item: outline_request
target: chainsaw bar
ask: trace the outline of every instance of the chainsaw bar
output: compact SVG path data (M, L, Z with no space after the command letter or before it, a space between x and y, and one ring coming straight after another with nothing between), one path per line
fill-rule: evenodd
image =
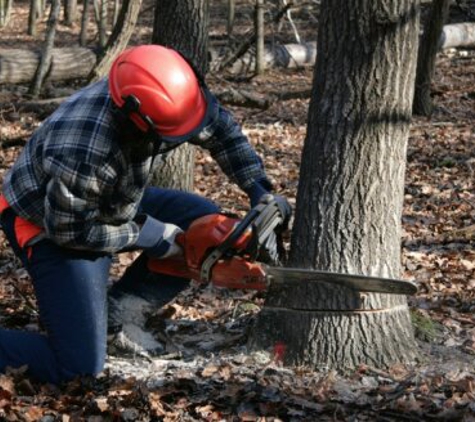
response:
M359 275L355 275L338 273L308 269L291 268L275 267L265 266L265 271L270 282L282 283L294 279L305 280L309 282L335 284L350 288L356 291L378 293L408 295L413 295L417 293L417 287L414 283L404 280L390 279Z

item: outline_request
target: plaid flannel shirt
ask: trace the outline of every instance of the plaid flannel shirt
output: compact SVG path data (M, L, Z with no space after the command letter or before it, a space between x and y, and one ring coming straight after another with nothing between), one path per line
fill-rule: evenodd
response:
M149 156L138 159L121 147L122 135L108 90L108 80L104 79L79 91L62 104L36 131L5 178L3 184L3 193L9 203L18 215L45 229L46 236L62 246L73 248L112 252L134 245L138 237L139 227L134 221L139 204L152 172L154 157ZM246 191L258 182L270 189L262 163L238 125L227 110L214 101L211 116L203 129L191 142L207 149L230 179Z

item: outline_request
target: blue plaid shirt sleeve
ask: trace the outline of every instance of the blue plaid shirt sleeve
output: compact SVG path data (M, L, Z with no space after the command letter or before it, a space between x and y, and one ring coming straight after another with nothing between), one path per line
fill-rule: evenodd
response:
M115 222L111 224L106 221L100 211L101 207L101 198L107 197L113 184L114 174L107 174L107 169L101 168L64 157L56 157L45 160L45 170L51 177L46 189L44 225L47 236L59 244L66 247L107 252L114 252L135 243L140 229L134 221Z
M214 109L210 121L192 142L210 151L211 155L231 181L237 184L243 191L247 192L257 183L269 191L273 188L267 177L262 160L257 154L242 131L241 127L234 119L230 112L214 99Z

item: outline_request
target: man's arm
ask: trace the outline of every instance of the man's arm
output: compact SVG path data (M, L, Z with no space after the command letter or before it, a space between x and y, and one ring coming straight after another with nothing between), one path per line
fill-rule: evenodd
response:
M251 200L251 204L255 205L263 194L270 192L272 190L272 186L266 175L263 163L261 159L257 154L242 131L241 127L234 119L230 112L222 106L215 100L213 105L214 109L210 121L195 139L191 142L209 150L211 155L230 179L240 187L243 191L247 193Z

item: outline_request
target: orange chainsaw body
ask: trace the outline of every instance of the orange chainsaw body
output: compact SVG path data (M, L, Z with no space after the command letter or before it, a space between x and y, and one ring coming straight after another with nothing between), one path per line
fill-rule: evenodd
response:
M202 281L202 266L207 256L216 248L224 242L241 220L221 214L212 214L200 218L193 222L185 233L178 241L182 244L184 251L184 257L161 259L149 259L148 266L151 271L159 273ZM262 290L267 287L265 274L261 264L246 260L246 255L240 255L245 249L252 235L252 230L247 230L231 245L235 254L222 257L212 266L210 280L214 286L239 289L244 288Z

